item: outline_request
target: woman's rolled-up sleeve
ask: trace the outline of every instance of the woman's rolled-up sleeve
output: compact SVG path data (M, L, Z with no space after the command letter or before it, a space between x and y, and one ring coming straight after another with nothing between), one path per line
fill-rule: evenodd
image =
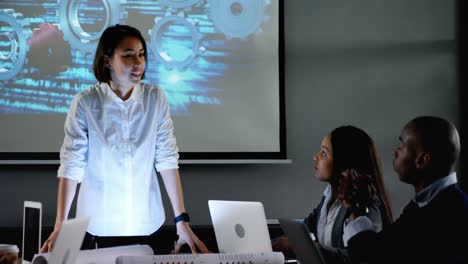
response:
M159 89L159 95L157 104L159 116L158 114L157 136L155 156L155 166L157 171L161 171L169 169L177 169L179 156L177 144L176 139L174 135L174 128L172 119L171 119L169 106L166 98L162 90Z
M60 166L58 170L58 177L63 177L80 182L83 180L85 168L87 164L88 142L88 128L87 126L85 109L83 103L82 97L78 94L72 101L69 111L67 115L64 127L65 137L60 152Z

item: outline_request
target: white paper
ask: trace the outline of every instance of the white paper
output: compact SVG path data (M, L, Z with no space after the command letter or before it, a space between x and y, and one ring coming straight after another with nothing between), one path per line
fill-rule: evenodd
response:
M124 246L105 248L89 250L81 250L79 253L75 264L115 264L117 257L122 256L153 256L154 253L151 247L147 245L132 245L128 246ZM32 264L47 264L51 253L45 253L41 254L36 254L33 259Z
M230 264L234 263L239 264L284 264L284 255L280 252L261 252L257 253L230 253L208 254L179 254L165 255L143 256L121 256L117 258L116 264L165 264L169 263L174 264Z

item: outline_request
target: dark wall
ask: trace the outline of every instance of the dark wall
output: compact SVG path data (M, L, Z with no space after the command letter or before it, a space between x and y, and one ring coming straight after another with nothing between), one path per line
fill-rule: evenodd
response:
M408 186L399 182L391 166L391 153L398 140L400 129L407 121L418 115L436 115L448 118L460 126L455 17L456 12L455 1L443 0L364 0L360 1L338 0L285 0L285 24L286 118L288 157L292 160L292 164L246 164L180 165L186 206L192 217L194 224L211 224L207 203L209 199L253 200L264 202L267 218L303 218L318 202L326 185L314 178L312 158L324 136L335 127L346 124L356 125L366 130L374 138L381 156L385 181L395 216L399 215L403 207L412 196L413 190ZM56 166L23 166L0 166L0 188L1 202L0 227L21 226L23 200L42 201L44 209L43 223L50 226L54 224L57 192ZM172 222L172 209L165 196L167 223Z
M468 105L465 101L468 96L467 86L468 78L466 71L468 67L466 59L461 59L467 57L467 48L468 44L467 37L467 27L464 26L467 22L466 12L467 8L467 1L459 0L457 2L457 41L458 61L459 70L458 68L459 92L460 93L459 100L461 113L468 113ZM460 170L465 176L468 171L468 156L467 152L468 144L468 122L466 114L463 114L461 120L460 129L461 127L461 147ZM468 193L468 177L460 175L460 182L464 190Z

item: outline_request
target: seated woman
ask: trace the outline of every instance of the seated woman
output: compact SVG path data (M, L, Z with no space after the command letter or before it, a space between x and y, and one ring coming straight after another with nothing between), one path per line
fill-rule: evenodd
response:
M336 258L346 258L346 252L342 250L344 246L342 237L344 224L350 210L343 206L338 197L342 174L357 172L365 177L356 178L355 183L361 190L364 197L362 205L367 215L379 230L392 222L392 216L386 193L383 184L380 161L373 141L366 132L353 126L342 126L335 129L323 138L320 150L314 157L314 166L316 178L328 183L321 200L317 207L303 220L323 248ZM273 240L273 250L282 252L288 256L294 255L287 238L281 237ZM335 250L339 254L331 254Z

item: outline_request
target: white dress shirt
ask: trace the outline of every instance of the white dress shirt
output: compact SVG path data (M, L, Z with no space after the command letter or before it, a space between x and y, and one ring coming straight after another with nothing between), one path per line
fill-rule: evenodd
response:
M338 214L342 206L341 202L337 199L332 203L331 207L327 210L327 206L332 196L332 192L331 185L327 185L326 189L324 190L323 194L325 198L323 205L321 209L320 216L318 221L317 228L318 241L322 244L328 246L332 246L332 232L335 221Z
M122 101L105 82L94 86L76 95L71 104L65 123L65 137L60 153L60 165L57 176L81 182L77 205L77 217L89 216L90 221L87 231L96 236L131 236L150 235L164 223L165 215L155 169L159 171L178 168L178 150L173 132L173 126L167 101L162 90L158 87L142 84L135 86L129 99Z

